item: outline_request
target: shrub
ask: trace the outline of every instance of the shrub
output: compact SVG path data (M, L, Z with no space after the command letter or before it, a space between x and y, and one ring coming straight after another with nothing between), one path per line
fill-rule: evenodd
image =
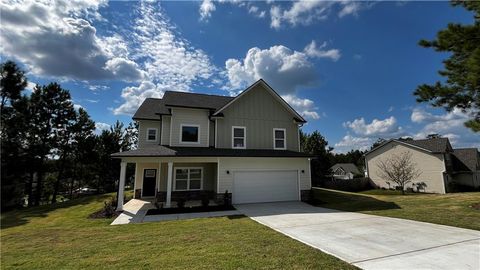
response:
M185 206L186 199L182 198L180 198L176 200L177 204L177 207L180 208L184 208Z
M201 203L203 207L208 207L208 206L210 202L210 197L209 199L208 195L203 195L201 199Z
M232 204L232 200L231 195L232 194L228 193L228 190L226 190L223 197L223 205L226 206L230 206Z
M350 191L354 192L368 190L369 190L376 187L375 186L371 181L369 178L357 178L348 180L338 179L333 179L327 180L322 183L325 188L346 191Z

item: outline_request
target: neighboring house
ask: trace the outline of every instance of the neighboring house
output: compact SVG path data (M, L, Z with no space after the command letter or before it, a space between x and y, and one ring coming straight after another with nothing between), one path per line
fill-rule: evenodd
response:
M407 151L412 154L412 160L421 174L418 178L413 180L413 184L424 182L426 184L425 191L435 193L447 193L450 182L475 187L480 187L480 161L478 149L474 148L466 149L453 149L448 138L431 138L433 139L415 140L390 140L376 147L365 154L365 159L367 175L377 186L387 188L394 187L395 183L390 183L390 187L379 175L379 170L378 165L379 161L388 159L392 154L399 154ZM412 188L412 182L407 186Z
M146 99L132 118L139 123L139 138L138 149L130 151L115 153L111 157L122 158L119 191L123 193L126 163L136 163L136 172L134 186L135 198L157 198L169 208L171 201L182 197L187 199L196 200L208 195L211 199L221 200L226 192L232 197L233 203L246 203L300 200L306 199L311 188L310 163L310 156L299 151L299 128L307 121L293 109L263 80L259 80L235 97L166 91L162 99ZM124 202L120 195L119 210Z
M356 165L352 163L338 163L334 165L329 169L332 171L332 177L336 179L341 179L346 180L353 179L355 175L361 174Z

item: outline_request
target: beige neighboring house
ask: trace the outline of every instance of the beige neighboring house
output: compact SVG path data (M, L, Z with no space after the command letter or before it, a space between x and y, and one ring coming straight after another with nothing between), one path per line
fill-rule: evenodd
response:
M395 183L388 184L380 175L378 165L380 160L384 160L395 154L397 155L407 151L412 154L412 159L420 173L419 177L415 179L406 187L414 187L411 185L423 182L426 183L425 192L438 193L445 194L448 190L449 183L456 183L467 186L476 187L480 187L480 155L477 148L457 149L453 149L448 138L431 138L433 139L415 140L390 140L376 147L365 154L365 159L367 175L377 186L385 188L395 187Z
M355 175L359 175L361 173L360 172L355 164L351 163L338 163L334 165L329 169L332 171L332 176L334 179L338 179L349 180L353 179Z
M138 109L133 118L139 125L139 136L138 149L130 151L115 153L111 157L121 159L118 209L122 211L126 168L126 163L134 163L136 167L134 186L134 198L151 199L155 197L168 208L175 199L198 200L207 196L211 199L221 200L226 192L232 197L233 203L247 203L300 200L306 200L311 188L310 163L310 155L300 152L299 129L306 121L263 80L259 80L235 97L166 91L162 99L147 98Z

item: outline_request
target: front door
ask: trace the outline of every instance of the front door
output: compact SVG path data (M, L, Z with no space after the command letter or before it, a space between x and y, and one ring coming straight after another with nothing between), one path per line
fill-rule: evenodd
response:
M145 169L144 172L142 194L143 197L151 197L155 196L156 178L156 174L157 170L155 169Z

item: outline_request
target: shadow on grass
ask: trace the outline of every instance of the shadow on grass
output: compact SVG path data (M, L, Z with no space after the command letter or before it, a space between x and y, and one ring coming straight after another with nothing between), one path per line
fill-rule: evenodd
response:
M28 223L31 218L41 217L45 217L51 212L57 210L74 206L86 205L95 201L103 201L113 196L110 194L104 194L100 195L93 195L82 197L80 198L58 203L31 207L23 209L12 210L1 214L1 221L0 228L3 229L19 226L23 225Z
M365 211L389 210L394 209L402 209L396 203L377 199L370 196L363 195L351 193L341 192L326 189L314 188L313 193L314 199L318 201L316 206L351 212Z

